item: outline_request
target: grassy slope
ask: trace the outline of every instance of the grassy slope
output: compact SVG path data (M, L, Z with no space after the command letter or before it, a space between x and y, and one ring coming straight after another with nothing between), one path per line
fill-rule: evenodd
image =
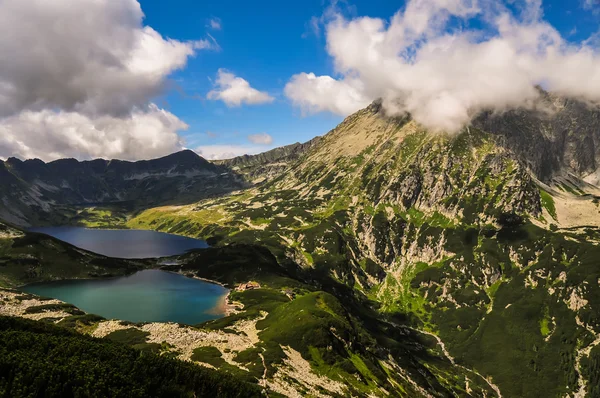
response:
M575 392L582 376L591 382L583 364L593 360L583 356L581 376L578 371L577 352L591 344L600 327L595 315L598 310L597 268L594 259L600 257L597 247L576 231L561 230L553 233L522 221L530 217L539 218L543 207L555 218L552 198L533 184L516 161L500 152L484 133L472 130L447 143L432 141L419 132L413 132L392 144L380 139L380 145L367 145L352 156L329 159L321 152L311 152L286 175L258 189L230 197L201 202L193 207L153 209L131 220L130 225L204 237L218 237L221 243L256 242L269 248L281 263L292 262L302 265L314 280L331 279L354 288L355 297L369 297L386 317L433 332L442 338L450 352L460 362L492 378L506 396L537 396L541 390L549 397ZM392 197L390 193L407 192L406 187L392 183L395 175L400 182L410 180L416 169L417 176L429 170L450 180L450 189L438 200L426 201L438 187L428 186L416 204L410 196ZM568 308L573 291L585 300L585 305L575 310ZM304 352L316 368L320 366L319 356ZM324 147L340 145L330 136L324 139ZM596 240L598 233L588 228L584 233ZM361 123L350 118L344 124ZM580 283L586 283L582 291L576 290Z
M600 248L579 239L566 239L562 234L552 233L530 225L479 235L473 245L466 245L454 255L434 268L426 268L412 276L410 289L416 298L427 298L424 313L415 313L419 320L428 325L446 342L451 353L462 362L493 378L507 396L536 396L541 390L548 396L562 396L577 389L576 350L591 344L595 336L577 323L577 317L597 331L600 324L597 315L599 289L596 281L600 275L595 258L600 258ZM583 283L587 286L583 295L587 301L585 306L578 311L571 311L568 302L572 291ZM511 256L522 259L518 262L511 261Z
M389 291L377 282L388 273L395 282L393 269L401 246L416 240L424 245L458 223L474 223L482 213L492 220L500 215L504 205L514 202L514 188L502 189L513 181L519 182L521 175L513 160L500 154L486 135L463 137L450 142L432 141L424 134L418 132L410 134L392 145L383 141L381 146L366 146L356 156L337 159L335 169L318 160L300 162L288 176L272 182L258 189L235 196L206 201L190 207L154 209L141 214L130 221L129 226L150 228L206 238L213 237L221 245L250 241L268 247L281 264L301 264L304 268L300 275L306 280L318 281L322 288L340 298L340 286L353 286L358 305L350 307L351 299L343 298L344 307L353 314L369 306L367 296L383 304L382 309L396 321L423 327L422 315L431 310L423 307L426 300L408 289ZM458 159L451 170L444 170L454 181L470 181L465 187L458 184L443 205L447 209L460 209L462 220L450 215L448 210L419 210L408 200L391 198L385 193L395 188L390 183L391 176L399 175L398 182L408 179L411 168L427 166L443 170L444 153L451 152ZM305 343L301 351L317 370L323 368L319 350L309 351ZM376 340L387 333L376 327L364 332ZM370 247L364 247L367 234L378 243ZM410 279L401 278L395 283L410 287ZM460 382L446 380L446 385L461 386ZM474 168L462 167L467 156L472 158L467 162ZM308 155L320 160L320 153ZM429 268L426 263L421 268Z
M16 318L0 317L0 395L15 397L37 396L54 397L82 396L141 397L191 397L198 396L231 397L261 397L260 389L224 374L179 361L140 352L118 343L88 337L53 325Z
M408 376L429 391L448 395L450 391L465 392L464 377L434 351L436 345L426 337L401 327L393 334L389 334L390 325L380 321L364 302L357 301L346 287L333 280L320 279L322 286L318 288L306 281L313 279L313 275L293 269L287 270L281 266L269 251L256 246L230 245L196 252L180 257L181 265L171 265L163 268L219 281L230 286L250 280L257 281L262 285L258 290L232 291L230 299L243 305L243 312L224 318L207 322L198 327L226 331L233 323L242 319L253 319L266 315L257 325L260 341L256 348L238 354L240 363L250 370L250 376L261 378L264 372L263 357L268 377L274 375L287 358L282 347L290 347L298 352L313 365L313 371L348 386L350 393L356 396L381 395L381 387L397 394L420 395L407 379L396 372L389 372L383 362L392 353L404 358L403 368ZM194 353L196 359L209 363L222 362L214 352L203 349ZM488 390L484 382L473 377L472 388ZM240 376L249 376L230 366L225 366L231 373ZM323 289L336 293L336 297L319 289ZM291 301L286 293L295 295ZM441 374L445 380L438 380Z

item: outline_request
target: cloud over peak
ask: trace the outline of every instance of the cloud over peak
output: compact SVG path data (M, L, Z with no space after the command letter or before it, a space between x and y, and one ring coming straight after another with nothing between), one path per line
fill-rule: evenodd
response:
M578 97L593 102L600 102L600 58L596 49L585 43L575 45L565 40L557 30L544 20L541 0L513 0L511 9L502 2L491 0L411 0L388 21L377 18L363 17L348 19L335 12L325 25L328 54L332 57L339 79L311 74L300 74L292 77L285 90L286 96L304 110L348 114L363 107L366 102L381 97L386 111L392 114L410 113L418 122L433 130L457 131L483 110L501 110L531 106L538 97L537 84L563 95ZM482 28L467 28L476 17Z
M229 159L244 155L253 155L264 151L264 147L253 145L229 144L217 144L213 145L206 145L200 146L194 149L199 155L209 160L218 160Z
M325 111L340 115L345 116L368 105L371 100L364 93L363 83L357 79L350 79L336 80L328 76L317 76L313 73L302 73L294 75L284 88L285 95L290 98L293 104L301 108L303 114L310 114Z
M194 150L203 157L210 160L217 160L228 159L243 155L253 155L263 152L272 148L273 141L274 141L272 136L263 132L264 133L251 134L246 137L249 143L243 144L234 143L226 144L219 144L201 145L195 148Z
M206 95L209 100L220 100L230 107L238 107L243 104L254 105L264 104L273 102L275 100L268 93L260 91L250 86L249 82L244 79L233 74L225 69L219 69L215 83L215 88Z

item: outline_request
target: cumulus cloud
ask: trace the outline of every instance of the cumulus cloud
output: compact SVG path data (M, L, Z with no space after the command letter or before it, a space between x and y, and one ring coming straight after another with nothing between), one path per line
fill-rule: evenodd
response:
M0 125L0 152L23 158L39 158L43 160L53 160L59 158L94 158L99 157L132 160L157 157L183 149L183 141L177 132L188 127L174 115L151 104L146 110L135 110L128 116L123 118L108 115L95 117L90 117L76 112L47 110L39 111L26 111L4 119Z
M252 134L248 136L248 139L251 143L259 145L269 145L273 143L273 139L272 136L266 133L259 133L257 134Z
M457 131L483 110L501 110L532 106L539 97L538 85L563 95L574 96L593 102L600 102L600 57L596 48L585 42L575 45L566 41L556 29L544 20L541 0L510 0L511 7L494 0L411 0L388 21L366 17L348 19L337 13L325 25L328 52L333 59L336 71L341 77L335 80L331 77L302 74L293 76L285 91L291 101L306 110L347 114L362 108L367 101L382 97L385 109L392 114L410 113L418 122L433 130ZM357 101L350 101L340 91L353 92ZM479 29L464 28L474 19L478 20ZM319 80L334 89L325 90ZM341 100L346 100L344 107L340 106Z
M0 51L3 55L0 61L0 128L3 132L0 156L4 157L13 155L49 157L71 155L87 158L91 156L113 156L131 158L159 155L178 147L175 129L186 125L171 114L160 110L150 103L150 99L161 93L168 84L167 77L173 72L184 67L188 59L199 50L215 47L214 41L204 40L183 42L162 37L157 31L143 24L144 15L137 0L52 0L2 0L0 4ZM101 146L87 130L97 132L111 142ZM142 139L141 128L149 128L147 141ZM61 130L74 132L71 140ZM126 142L136 142L137 148L130 147ZM42 141L46 143L48 151L39 146ZM159 149L161 139L165 142L163 149ZM23 126L28 126L28 132L24 132Z
M273 138L270 134L264 133L251 134L247 136L248 144L222 144L200 145L194 149L196 152L205 158L211 160L217 160L228 159L243 155L252 155L260 153L270 149L273 147Z
M251 87L248 81L242 78L238 77L224 69L219 69L214 89L208 93L207 98L210 100L220 100L230 107L240 107L242 104L255 105L270 103L275 100L268 93L259 91Z
M360 80L351 78L339 80L335 80L329 76L317 76L313 73L302 73L294 75L284 88L285 95L297 106L301 108L304 114L310 114L325 111L344 116L368 105L371 99L364 94L364 87Z

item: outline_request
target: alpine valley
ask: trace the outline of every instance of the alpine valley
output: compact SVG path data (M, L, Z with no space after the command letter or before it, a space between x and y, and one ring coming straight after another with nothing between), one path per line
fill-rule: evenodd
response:
M543 92L538 108L481 114L456 135L428 131L409 117L387 117L379 100L345 119L340 125L322 137L256 155L209 163L190 150L143 162L60 160L48 163L10 158L0 164L0 286L0 372L14 372L11 384L0 384L0 394L38 392L24 359L68 344L75 359L95 361L98 369L110 369L117 357L134 381L143 365L176 385L162 384L163 396L205 394L229 396L408 397L599 397L600 385L600 112L584 103ZM221 283L230 289L225 317L195 325L168 323L132 323L88 314L68 303L19 292L19 286L35 282L128 275L143 269L161 269ZM210 246L166 259L109 259L45 235L27 231L30 225L147 229L207 240ZM67 377L57 358L49 355L37 371ZM136 390L141 397L161 383L157 378ZM102 388L119 395L108 370ZM81 384L79 394L86 397L97 385Z

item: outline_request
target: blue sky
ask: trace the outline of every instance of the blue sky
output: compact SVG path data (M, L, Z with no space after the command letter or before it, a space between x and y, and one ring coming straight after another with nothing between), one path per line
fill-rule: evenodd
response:
M332 72L331 62L325 50L325 38L315 36L308 26L311 17L323 14L324 6L320 0L297 2L265 1L255 2L241 1L201 2L190 0L174 0L170 1L142 0L141 4L146 16L145 22L165 36L181 40L193 40L205 37L207 32L214 37L221 49L217 51L205 51L190 59L185 70L177 72L172 76L184 94L174 91L157 103L175 114L191 127L183 134L190 148L207 145L248 145L247 136L252 134L267 133L273 137L273 143L265 148L306 141L333 128L342 120L341 116L325 113L303 117L298 109L293 107L283 94L283 88L291 76L302 71L328 74ZM220 101L206 101L205 96L213 87L211 80L215 79L219 68L224 68L247 80L254 88L267 92L276 99L271 104L230 108ZM386 6L384 1L372 1L378 11L390 15L394 12L393 7ZM221 30L206 28L212 18L220 18Z
M321 0L306 0L301 2L226 0L209 2L189 0L140 0L145 16L145 24L150 25L164 36L183 41L204 38L209 34L218 42L221 50L199 52L196 57L189 60L186 68L173 74L171 78L178 85L177 89L156 100L157 104L172 112L189 125L189 130L183 134L187 146L192 148L214 145L250 145L246 136L259 133L267 133L273 137L273 142L264 148L306 141L335 127L344 117L327 112L305 115L283 95L283 88L293 74L312 71L317 75L335 75L331 58L327 55L325 37L316 34L310 27L310 18L322 15L328 5ZM597 30L598 16L574 1L552 0L543 3L545 19L561 32L566 39L577 41L588 37ZM271 103L260 105L244 105L232 108L219 101L207 101L206 97L220 68L224 68L249 82L252 87L268 93L276 99ZM388 19L404 5L402 1L368 0L356 0L341 8L349 17L366 16ZM210 28L210 20L220 21L221 29Z

